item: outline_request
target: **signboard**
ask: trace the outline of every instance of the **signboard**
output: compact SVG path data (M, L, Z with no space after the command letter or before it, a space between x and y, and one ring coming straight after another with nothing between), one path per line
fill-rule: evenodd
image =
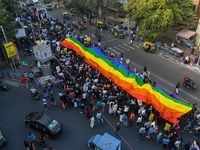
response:
M16 55L16 52L14 46L12 42L8 43L3 46L5 47L8 58L12 57Z
M33 47L35 58L40 61L44 62L51 59L52 58L52 54L50 46L43 43L40 44Z
M87 41L90 42L90 37L87 37Z

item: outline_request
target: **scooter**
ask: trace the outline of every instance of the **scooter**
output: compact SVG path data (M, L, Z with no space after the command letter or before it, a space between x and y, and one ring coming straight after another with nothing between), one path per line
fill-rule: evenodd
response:
M195 83L190 77L186 77L188 79L184 81L183 80L183 85L187 87L188 88L195 89Z
M8 89L6 85L0 81L0 90L3 91L8 91Z
M36 89L32 87L30 90L31 90L31 94L34 99L37 100L39 99L39 95Z
M30 49L25 49L24 54L26 56L31 56L32 54L32 50Z

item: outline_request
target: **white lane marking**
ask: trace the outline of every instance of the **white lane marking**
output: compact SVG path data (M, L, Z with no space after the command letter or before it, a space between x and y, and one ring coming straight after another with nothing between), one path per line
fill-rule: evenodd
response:
M106 41L106 43L111 42L119 39L111 39L113 40L109 40L101 42L101 43L105 43Z
M124 43L123 44L123 45L128 47L132 49L136 49L135 48L128 45Z
M138 48L139 48L139 46L133 43L134 46Z
M109 49L110 49L116 53L119 54L121 54L112 48L110 46Z
M131 51L130 50L124 47L124 46L119 45L117 46L127 51Z
M126 52L124 51L119 48L115 46L114 47L114 48L122 52Z

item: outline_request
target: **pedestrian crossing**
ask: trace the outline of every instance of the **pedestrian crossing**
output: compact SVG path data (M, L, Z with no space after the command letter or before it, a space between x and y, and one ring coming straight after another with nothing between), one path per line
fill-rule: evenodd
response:
M135 50L136 50L136 46L139 48L140 47L136 45L135 48L134 46L130 46L129 44L123 43L123 45L118 45L109 47L109 50L114 53L118 55L122 53L123 52L124 53L129 52Z

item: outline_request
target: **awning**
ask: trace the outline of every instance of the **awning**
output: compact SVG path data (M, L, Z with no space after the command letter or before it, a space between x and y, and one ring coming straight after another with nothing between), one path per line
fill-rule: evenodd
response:
M191 31L187 30L183 29L185 30L183 30L176 34L176 36L178 36L189 40L191 37L196 35L196 32Z

